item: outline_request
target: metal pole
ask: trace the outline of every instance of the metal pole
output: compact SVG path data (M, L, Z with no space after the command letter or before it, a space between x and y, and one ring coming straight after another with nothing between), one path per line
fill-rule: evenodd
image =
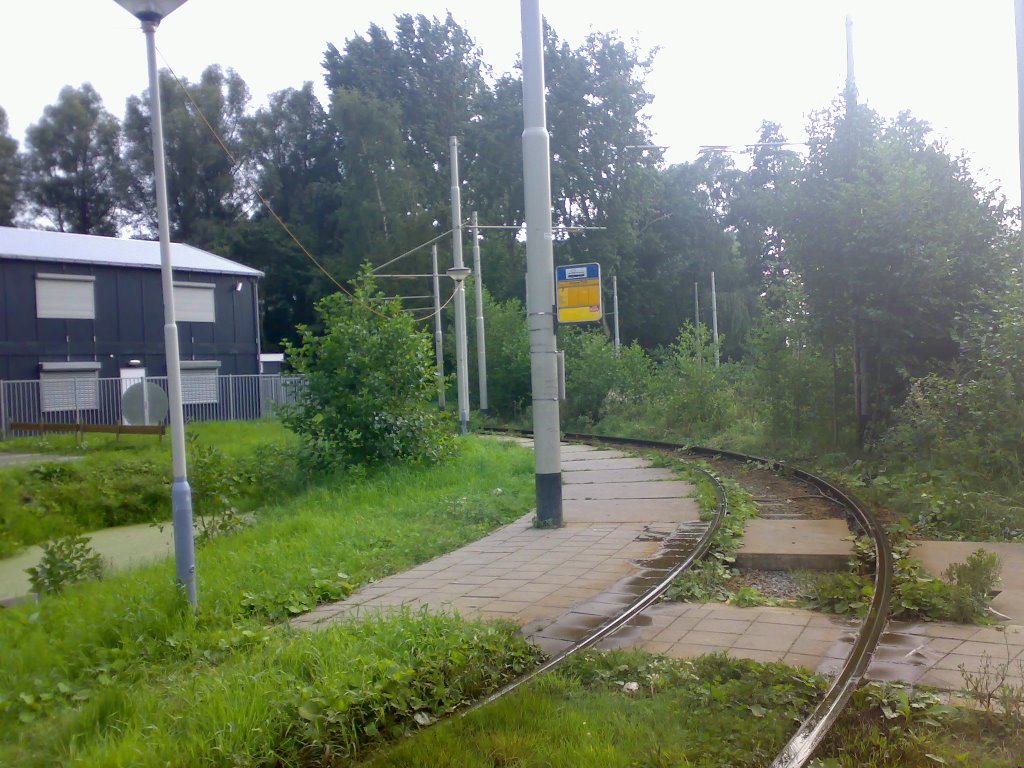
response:
M712 312L713 338L713 342L715 358L715 362L716 368L720 363L720 355L717 308L717 295L715 281L715 274L712 270L711 275Z
M559 527L563 524L560 452L560 431L557 374L557 353L554 329L554 309L555 305L549 138L546 123L542 18L538 0L521 0L524 125L523 142L525 205L527 227L527 248L528 324L530 339L537 515L538 524L543 527Z
M612 276L613 298L614 328L614 348L617 353L620 346L619 317L619 310L617 284L617 276Z
M445 394L443 348L443 339L440 296L439 289L438 258L438 251L436 243L432 248L432 258L434 305L435 342L436 364L436 372L438 392L438 406L441 411L446 408Z
M196 575L192 510L192 497L187 475L179 345L174 306L172 265L171 265L162 118L154 33L159 21L142 21L142 27L146 36L149 73L152 131L163 297L165 321L164 334L168 385L173 474L171 494L177 583L184 589L191 606L197 606Z
M467 340L465 295L463 281L456 280L455 304L456 346L456 368L457 390L461 434L468 434L469 403L468 405ZM458 153L457 138L453 136L449 138L451 177L451 198L453 229L453 262L456 269L463 268L461 205L460 186L458 168Z
M1020 188L1022 200L1022 210L1024 210L1024 0L1015 0L1015 16L1018 96L1018 128ZM1022 220L1021 226L1022 270L1021 268L1022 289L1024 289L1024 220Z
M694 324L695 332L699 327L700 323L699 300L699 282L694 282L694 300L695 304L694 315Z
M483 293L478 218L477 212L473 211L471 216L473 248L473 259L476 317L476 333L479 397L479 406L481 414L487 414L489 410L487 380L485 325L483 302Z

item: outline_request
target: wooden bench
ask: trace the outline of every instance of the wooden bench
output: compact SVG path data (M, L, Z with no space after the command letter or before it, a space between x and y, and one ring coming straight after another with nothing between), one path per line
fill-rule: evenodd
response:
M154 425L98 424L84 423L25 422L11 421L8 426L9 431L51 432L66 433L72 432L79 435L79 440L82 433L104 433L115 434L117 440L123 434L152 435L159 435L161 443L163 436L166 432L166 424Z

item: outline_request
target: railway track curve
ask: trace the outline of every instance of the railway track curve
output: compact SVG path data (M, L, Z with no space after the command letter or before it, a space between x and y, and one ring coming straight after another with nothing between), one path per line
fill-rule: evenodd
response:
M873 513L832 483L812 473L774 460L721 449L642 439L579 433L563 433L563 440L667 452L689 456L755 464L810 486L819 494L841 506L848 520L874 543L875 553L874 589L872 599L847 659L816 708L800 725L787 743L770 764L770 768L804 768L849 701L866 671L886 625L893 580L893 561L889 540L883 525ZM689 552L665 576L624 610L525 676L512 682L466 709L464 714L483 707L504 696L541 674L558 666L571 656L597 644L633 620L662 596L676 577L692 567L707 554L724 517L728 514L728 499L721 481L711 472L701 469L712 480L717 500L715 513ZM491 433L532 437L529 431L491 429Z

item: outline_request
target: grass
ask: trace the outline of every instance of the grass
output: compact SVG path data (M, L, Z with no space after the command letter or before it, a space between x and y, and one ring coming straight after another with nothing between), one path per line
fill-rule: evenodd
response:
M126 436L119 441L109 435L96 435L78 444L72 435L51 435L44 438L14 438L0 444L6 450L67 454L81 457L73 462L16 466L0 469L0 557L12 555L20 548L62 536L126 524L167 520L170 515L170 440L159 443L154 437ZM286 455L296 446L296 438L275 421L203 423L189 425L189 471L197 511L219 511L227 502L245 511L295 489L302 478L293 471L280 472L295 459Z
M718 655L678 661L640 652L587 653L495 704L383 748L357 764L365 768L461 768L465 766L570 768L595 764L612 768L763 768L779 752L800 720L810 712L826 686L825 678L781 664L765 664ZM820 751L816 765L829 768L920 768L941 765L987 768L1010 765L1024 745L1019 733L977 713L943 705L934 694L872 683L861 690Z
M532 455L513 444L467 438L457 458L441 466L408 466L329 477L288 501L258 510L253 527L209 542L198 552L199 611L190 614L173 584L172 564L165 563L116 575L105 581L70 587L64 594L0 612L0 645L5 649L0 676L0 765L165 765L179 740L196 751L185 764L230 764L243 754L242 764L275 763L281 739L307 743L298 697L317 678L301 658L329 658L360 680L394 681L395 675L440 679L457 691L484 688L533 657L512 639L510 631L447 624L430 631L451 641L419 667L415 651L430 617L400 617L371 631L348 625L315 636L297 634L278 623L323 601L342 597L357 586L448 551L527 511L532 501ZM265 695L284 706L282 731L272 737L247 727L266 714L256 699ZM364 648L379 648L379 655L353 649L358 658L339 655L354 634L368 631ZM142 762L134 750L159 738L167 743L151 749L155 763ZM426 713L451 706L449 698L424 700ZM417 710L411 698L398 721L407 727ZM231 733L245 745L216 746ZM323 694L334 703L342 688L327 688ZM356 744L377 738L366 728ZM394 653L380 636L394 635Z

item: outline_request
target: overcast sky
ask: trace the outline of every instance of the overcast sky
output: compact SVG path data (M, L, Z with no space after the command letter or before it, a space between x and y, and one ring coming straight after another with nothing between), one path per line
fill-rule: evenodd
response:
M955 151L969 154L977 178L987 186L998 186L1014 203L1019 202L1013 0L775 0L677 0L672 4L662 0L542 0L541 9L560 36L577 45L590 30L614 31L646 48L660 48L647 86L656 98L649 112L657 143L669 146L668 162L690 161L703 144L740 144L754 141L762 118L780 122L791 139L801 140L808 112L825 107L838 93L845 78L845 14L853 16L857 83L862 99L888 118L905 109L930 123ZM511 70L520 49L519 3L514 0L377 0L369 2L342 0L189 0L164 21L156 37L163 65L194 81L211 62L234 68L248 84L257 105L271 92L312 80L325 99L320 62L327 43L342 44L374 22L391 30L395 14L409 13L443 17L448 9L473 36L497 74ZM0 38L0 106L7 110L12 135L19 140L65 84L93 83L112 113L123 118L125 97L146 89L144 42L136 21L112 0L4 0Z

